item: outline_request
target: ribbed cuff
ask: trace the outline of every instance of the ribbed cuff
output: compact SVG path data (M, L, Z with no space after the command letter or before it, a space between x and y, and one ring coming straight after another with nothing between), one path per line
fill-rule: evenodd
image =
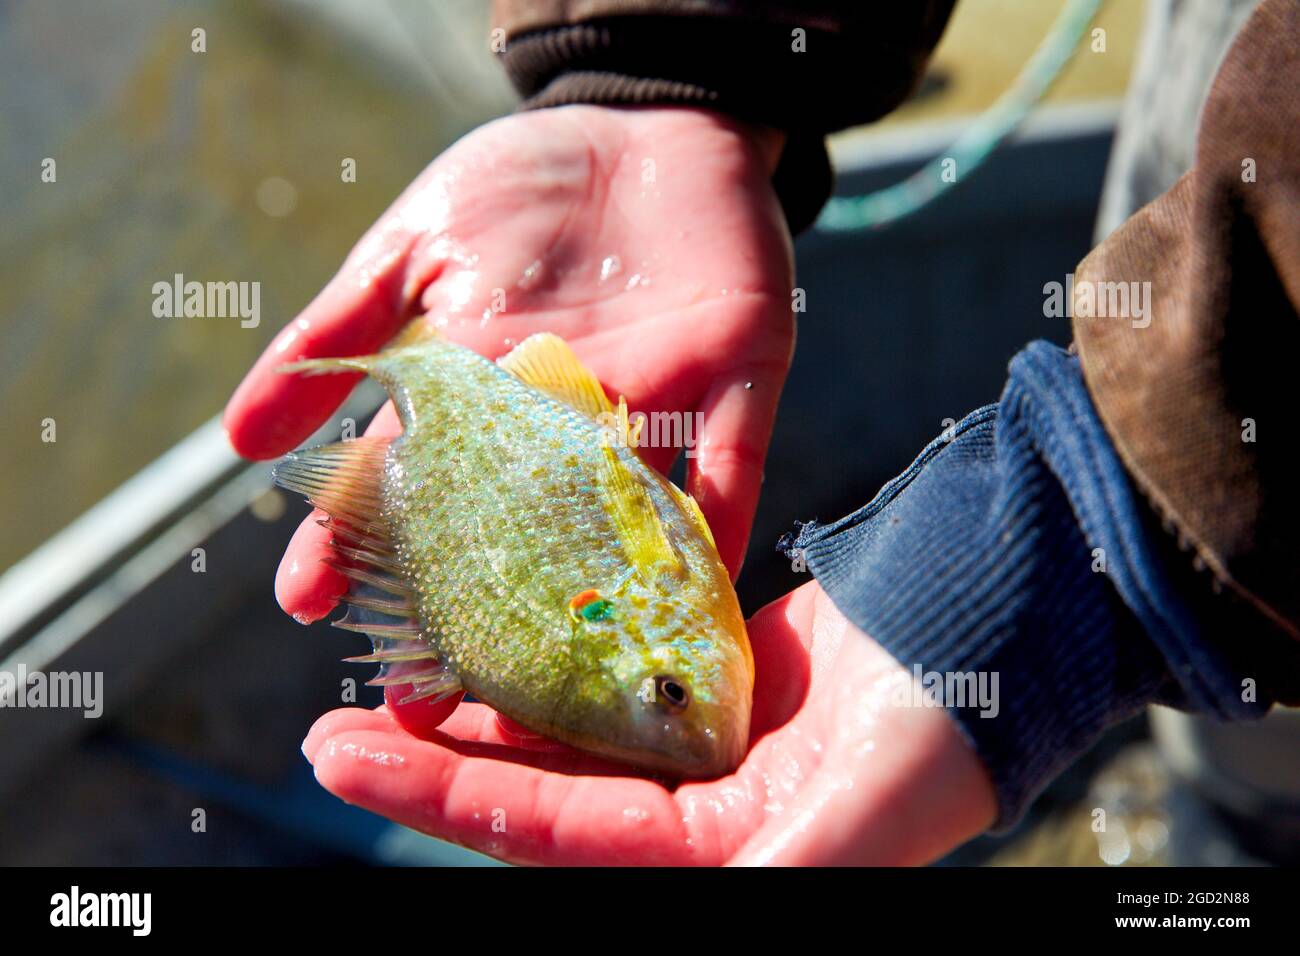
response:
M627 16L556 26L512 37L500 57L513 84L530 106L574 102L575 90L582 90L585 103L593 96L636 96L635 102L684 102L711 106L740 118L785 130L832 131L876 119L903 101L915 82L923 59L905 43L873 42L865 37L805 28L802 45L793 42L791 25L764 20L719 17ZM841 95L851 87L853 96Z
M501 57L513 84L523 97L522 110L581 103L612 105L682 105L716 110L742 120L783 130L788 140L772 182L794 235L811 225L832 190L833 178L823 139L826 132L878 118L906 98L918 71L915 54L887 45L868 51L853 48L842 34L807 29L807 53L792 50L791 26L763 21L701 16L692 18L642 16L606 19L545 29L512 38ZM854 96L839 95L851 85Z
M1164 583L1157 560L1142 537L1143 524L1131 489L1088 400L1075 358L1046 343L1037 343L1015 358L1001 402L974 412L925 449L915 463L862 510L829 525L804 524L780 543L787 554L799 554L840 610L906 667L947 687L975 689L975 700L942 700L990 774L1000 804L996 830L1011 827L1037 793L1096 740L1103 730L1157 700L1232 717L1260 716L1268 704L1241 702L1239 674L1203 640L1181 601Z

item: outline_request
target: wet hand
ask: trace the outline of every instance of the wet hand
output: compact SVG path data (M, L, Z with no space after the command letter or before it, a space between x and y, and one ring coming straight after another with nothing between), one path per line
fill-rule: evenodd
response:
M701 416L687 486L700 503L733 577L744 554L775 410L791 356L794 334L791 244L769 177L780 150L780 134L755 129L703 110L573 106L510 116L474 131L433 162L361 240L332 282L274 340L232 397L223 419L234 449L249 458L276 457L305 440L334 411L357 381L353 376L302 377L276 374L276 367L300 358L373 353L415 316L426 316L450 338L495 358L535 331L549 330L563 336L613 395L624 394L632 411ZM322 564L329 536L309 518L287 550L276 585L281 606L303 622L327 615L346 586L340 575ZM666 471L682 448L645 448L650 463ZM391 406L372 424L371 433L396 433Z
M995 818L994 796L986 775L944 710L900 704L899 684L914 678L880 647L846 621L816 584L809 584L764 608L748 624L757 666L751 750L738 771L724 778L675 786L526 733L482 704L411 705L397 722L389 710L341 709L319 718L302 746L321 784L342 799L421 831L513 862L543 864L773 864L777 865L918 864L933 860L986 828Z

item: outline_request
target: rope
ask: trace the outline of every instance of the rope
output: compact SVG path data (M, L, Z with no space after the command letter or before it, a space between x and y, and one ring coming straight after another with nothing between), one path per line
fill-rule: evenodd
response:
M945 163L953 159L964 178L976 170L1024 120L1057 78L1074 53L1103 0L1069 0L1048 33L1009 89L967 128L942 155L899 183L860 196L831 198L815 225L822 231L854 231L879 228L917 212L955 185L956 177L944 177Z

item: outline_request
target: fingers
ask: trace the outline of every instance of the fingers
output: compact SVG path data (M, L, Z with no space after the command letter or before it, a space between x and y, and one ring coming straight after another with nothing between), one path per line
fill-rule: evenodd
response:
M511 861L544 864L666 864L690 862L692 852L683 837L679 809L668 792L651 781L630 777L586 777L555 773L499 756L467 755L442 745L375 729L352 729L327 738L316 751L314 765L317 780L334 795L420 831Z
M371 730L391 732L396 731L396 726L385 708L370 710L354 707L333 710L319 717L310 729L301 746L301 750L309 762L314 762L316 754L322 745L332 736L353 730Z
M325 512L315 508L298 528L292 538L280 563L275 579L275 593L277 601L284 611L301 624L310 624L328 615L348 588L348 579L343 575L321 561L329 552L331 533L318 523L326 517Z
M454 738L458 743L494 745L521 750L580 757L589 762L585 769L632 774L632 769L593 758L561 743L531 732L484 704L461 702L436 729L438 739ZM394 719L390 704L386 704L373 711L354 707L334 710L319 718L309 732L303 744L303 751L310 761L319 747L329 736L354 729L370 729L409 734L425 739L435 734L418 734Z
M688 457L688 489L699 504L717 544L718 551L733 580L738 576L748 542L750 529L761 490L764 463L789 358L751 365L724 372L710 387L699 406L704 426L693 457Z
M568 774L632 777L651 779L651 774L625 764L612 761L527 731L485 704L475 702L461 704L436 732L426 738L455 750L463 755L489 757L523 763L538 769Z
M526 727L503 714L497 713L495 717L497 729L502 734L502 739L517 744L529 744L546 743L547 739L541 735L535 733Z
M299 445L334 411L360 378L351 374L311 376L279 374L277 367L304 358L372 353L394 335L408 317L402 285L407 258L405 240L395 233L387 243L370 243L364 255L353 255L329 284L294 321L282 329L243 380L228 404L222 419L234 451L247 458L264 459L277 456Z
M788 723L805 703L811 686L812 666L810 654L814 605L820 589L815 582L809 582L764 607L754 614L746 624L755 664L755 681L750 740L754 741Z
M319 718L302 746L323 786L340 797L419 830L516 862L575 864L652 864L719 863L734 853L763 822L763 805L738 796L761 788L753 778L774 779L762 765L720 781L685 784L673 794L652 780L638 778L634 771L535 735L481 703L461 704L433 731L431 741L417 740L385 711L339 710ZM816 585L809 584L765 608L750 622L758 677L755 712L756 737L786 725L806 699L810 677L809 650Z
M463 692L457 692L442 700L423 699L404 704L400 702L416 690L413 684L387 685L385 691L386 708L398 726L412 736L427 739L446 721L457 708L464 696Z
M590 762L592 758L564 744L533 732L483 703L462 704L440 729L444 733L461 741L503 745L511 747L540 753L565 754L574 758L581 757ZM602 763L602 769L615 770L614 765ZM630 768L618 767L618 771L631 773Z
M323 561L330 556L331 533L318 523L327 516L318 509L312 512L297 529L287 548L276 575L275 594L282 609L300 623L307 624L320 620L335 608L339 599L348 590L348 579ZM390 401L382 407L366 430L368 436L391 436L401 433L395 409Z

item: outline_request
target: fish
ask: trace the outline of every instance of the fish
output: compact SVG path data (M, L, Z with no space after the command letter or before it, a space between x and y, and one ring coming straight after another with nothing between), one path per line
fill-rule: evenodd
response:
M616 406L563 339L547 331L532 335L495 362L417 323L376 355L302 360L280 368L288 374L365 373L385 387L396 408L403 430L397 438L361 437L287 454L273 469L274 482L326 512L334 553L328 561L349 579L347 614L334 625L369 636L373 653L348 660L381 665L370 685L412 685L404 700L441 700L462 690L535 733L649 772L676 778L714 778L736 770L748 748L754 679L753 657L737 595L697 502L641 459L623 396Z

